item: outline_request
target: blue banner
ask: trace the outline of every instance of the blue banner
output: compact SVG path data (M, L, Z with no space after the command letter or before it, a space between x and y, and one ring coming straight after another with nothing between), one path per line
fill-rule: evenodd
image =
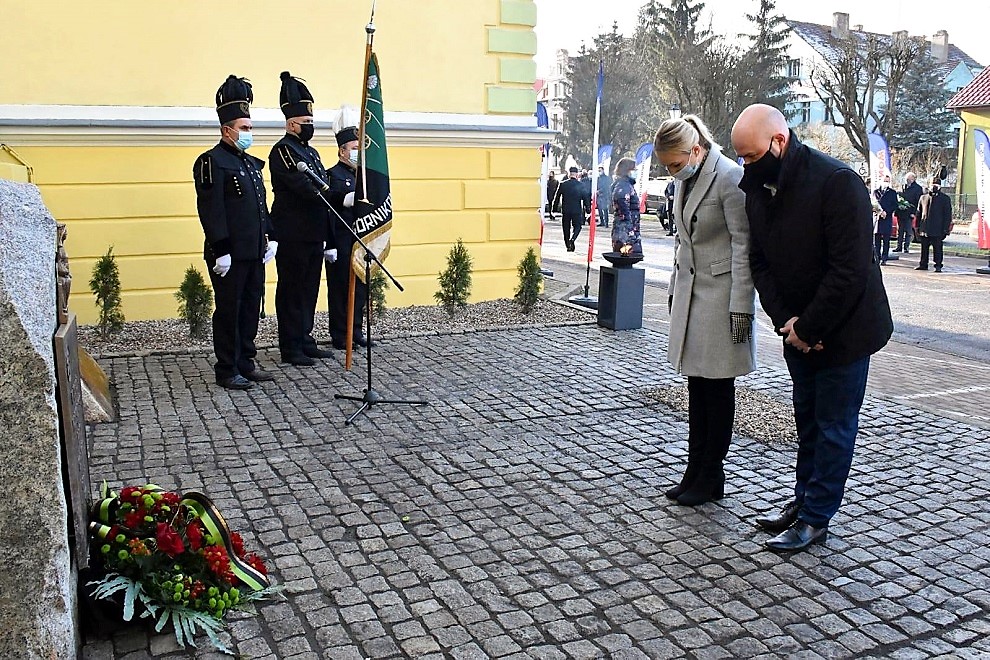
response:
M870 133L868 136L868 142L870 154L869 168L871 180L871 189L879 188L885 176L891 175L891 163L890 154L887 141L883 136L877 133Z
M648 142L643 144L637 149L635 157L636 164L638 166L648 159L652 158L653 152L653 144Z

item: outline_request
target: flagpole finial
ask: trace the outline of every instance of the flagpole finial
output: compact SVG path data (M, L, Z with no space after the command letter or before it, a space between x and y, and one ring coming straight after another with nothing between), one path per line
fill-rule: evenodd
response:
M369 22L366 26L366 33L369 35L373 35L376 30L375 24L373 22Z

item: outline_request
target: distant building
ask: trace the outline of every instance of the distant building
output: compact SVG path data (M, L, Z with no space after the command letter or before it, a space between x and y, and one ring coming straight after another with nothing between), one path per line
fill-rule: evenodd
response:
M974 142L973 131L978 128L990 133L990 68L986 68L974 79L954 95L947 104L947 108L956 112L959 116L961 125L959 135L957 191L971 204L975 203L976 183L976 160L973 146Z
M546 103L550 130L561 132L564 128L564 115L563 100L569 93L568 73L569 69L569 52L565 49L557 49L554 66L545 76L537 81L537 100ZM550 168L560 173L560 162L558 157L551 152L550 157Z

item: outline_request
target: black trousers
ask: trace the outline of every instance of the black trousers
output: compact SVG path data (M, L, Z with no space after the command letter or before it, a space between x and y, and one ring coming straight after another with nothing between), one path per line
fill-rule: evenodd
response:
M931 248L934 254L934 264L935 268L942 268L943 264L943 237L921 236L921 257L919 265L927 268L929 263L929 249Z
M908 252L911 242L912 242L913 232L910 219L908 219L899 224L897 239L896 251L901 251Z
M688 377L689 413L689 468L694 468L701 475L706 475L710 478L717 478L721 473L723 461L727 454L731 440L735 407L734 378L712 379L700 377Z
M233 261L226 276L221 277L212 271L215 262L207 261L207 268L214 293L215 308L212 318L212 329L214 350L216 357L215 372L217 379L227 379L239 374L243 375L254 371L256 367L254 362L257 352L255 341L258 329L261 299L265 280L265 271L260 259L248 261Z
M338 260L332 264L327 264L326 269L330 333L333 343L340 345L346 341L348 288L351 266L351 252L340 250ZM355 286L353 333L353 338L360 338L364 335L362 331L365 309L366 285L362 283L360 279L355 279Z
M316 304L318 299L323 260L323 242L280 242L276 260L278 279L276 290L275 303L278 324L279 346L283 359L303 355L305 349L316 348L316 343L312 336Z
M584 218L582 213L572 213L564 212L562 215L562 227L565 244L569 241L575 241L580 234Z

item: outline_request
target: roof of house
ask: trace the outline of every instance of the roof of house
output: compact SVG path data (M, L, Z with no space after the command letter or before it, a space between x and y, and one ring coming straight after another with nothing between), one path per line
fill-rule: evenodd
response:
M824 57L835 56L840 52L840 41L832 36L832 26L805 22L788 20L787 23L795 34L803 39ZM982 65L958 47L950 43L948 47L948 55L946 63L938 65L937 71L944 77L951 73L959 61L963 61L970 69L980 69ZM874 37L882 41L890 42L892 35L850 30L849 34L863 41L870 37ZM931 53L931 44L929 40L927 52Z
M950 109L965 108L990 107L990 67L984 69L968 84L957 92L948 102L946 107Z

